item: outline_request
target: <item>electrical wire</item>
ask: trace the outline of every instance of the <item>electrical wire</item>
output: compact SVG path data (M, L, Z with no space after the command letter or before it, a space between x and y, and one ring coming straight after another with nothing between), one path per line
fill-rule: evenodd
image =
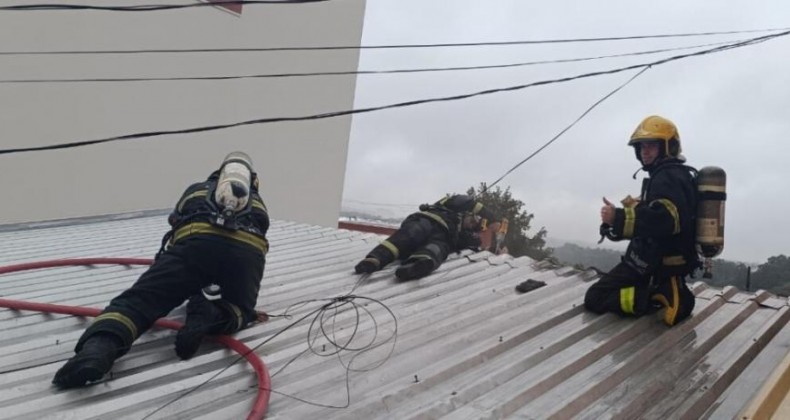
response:
M171 130L144 132L117 136L106 138L40 146L5 149L0 150L0 155L29 152L64 149L121 141L136 140L169 135L205 132L244 126L282 122L309 121L318 120L412 106L430 103L447 102L461 100L503 92L511 92L533 87L567 82L580 79L619 73L625 71L660 65L687 58L700 56L756 44L788 35L790 31L753 38L748 40L691 53L678 55L646 63L636 64L612 69L541 81L456 95L413 100L371 107L329 112L304 116L259 118L240 122Z
M536 65L553 64L590 61L603 59L645 55L729 44L734 41L721 42L633 52L607 55L592 56L576 58L546 60L488 65L445 67L380 70L334 71L293 73L278 73L247 75L207 76L170 77L84 78L14 79L0 80L0 84L68 83L135 82L180 81L210 81L267 78L309 77L324 76L367 75L400 74L434 72L513 68ZM742 42L747 40L738 40Z
M250 359L250 355L254 355L255 351L278 336L309 318L313 317L307 332L308 348L289 361L275 373L270 376L264 364L262 374L266 376L259 384L259 391L272 392L313 405L334 408L347 408L350 404L350 372L363 372L372 370L384 364L392 355L397 339L398 328L396 315L388 306L379 300L353 294L359 287L366 282L370 274L360 275L349 293L334 298L306 300L292 304L285 311L283 315L271 315L271 317L283 317L289 320L288 312L294 307L322 301L327 301L318 308L314 309L251 348L228 337L218 337L217 340L223 344L232 346L239 354L237 358L202 382L145 415L144 420L208 384L241 360ZM347 394L345 406L335 406L312 402L271 389L270 378L275 376L308 351L322 357L337 356L346 372L345 378ZM98 264L149 265L154 261L150 259L128 258L76 258L27 263L0 267L0 274L5 274L28 270L77 265L92 266ZM96 316L102 311L94 308L83 308L49 304L40 304L0 299L0 307L7 307L30 310L47 310L59 313L78 314L82 316ZM350 307L355 313L352 332L345 341L339 342L336 338L337 319L344 307ZM392 341L392 344L387 354L376 362L363 368L355 368L351 365L356 358ZM369 306L370 304L383 308L393 320L393 329L391 334L379 341L379 325ZM360 309L372 320L375 329L369 341L361 345L352 346L357 336L361 322ZM256 405L249 418L261 418L268 404L268 393L256 399ZM329 345L335 349L327 352L317 349L317 338L321 333ZM177 329L181 327L180 323L165 319L157 321L156 325L168 328ZM344 352L354 353L346 364L340 356ZM326 315L327 311L333 311L331 326L328 326L329 319ZM125 346L126 351L133 346Z
M492 183L486 186L481 193L484 193L493 187L508 175L542 151L555 141L574 126L600 104L636 79L651 67L649 66L643 68L622 84L599 99L589 107L574 121L559 132L551 139L536 150L507 171Z
M336 355L340 357L341 352L353 352L351 359L347 364L340 360L346 372L345 380L346 390L346 404L341 406L331 405L313 402L287 394L269 389L261 389L288 397L308 404L330 408L347 408L350 404L350 372L362 372L371 370L384 364L391 357L395 347L398 329L396 316L389 307L379 300L352 294L356 289L368 279L369 275L362 275L348 294L326 299L315 299L298 302L288 307L283 315L273 315L288 318L287 311L294 306L303 306L313 302L327 301L323 305L309 312L250 349L252 353L273 339L312 316L312 320L308 330L308 349L298 354L271 376L276 376L297 359L309 351L322 357ZM331 338L326 323L325 312L334 311L333 320L339 313L339 309L349 305L356 313L353 332L344 343L340 343L334 338L334 321ZM372 303L383 308L393 320L394 326L392 333L384 339L377 343L378 335L378 324L369 309L359 304L356 300ZM350 345L355 338L361 321L359 317L359 309L365 311L374 323L375 329L370 342L357 348ZM354 359L386 344L391 340L392 344L387 354L372 366L364 369L355 369L350 366ZM210 382L242 359L241 355L232 362L197 386L171 400L145 416L142 420L146 420L151 416ZM318 331L324 336L329 344L336 349L327 354L315 349L315 344Z
M790 27L760 29L686 33L677 33L619 36L580 38L498 41L443 43L401 44L326 46L293 46L259 47L207 48L136 49L132 50L115 49L111 50L82 50L18 51L0 51L0 55L90 55L113 54L169 54L192 53L262 52L303 51L353 50L404 49L441 48L459 48L489 46L505 46L551 44L599 42L691 37L773 32L790 30Z
M225 5L247 5L278 4L297 4L326 2L331 0L226 0L221 1L213 1L205 3L193 3L177 5L151 4L145 5L123 6L101 6L77 4L38 4L20 5L0 6L0 11L54 11L77 10L108 11L131 12L140 12L169 10L202 7L213 7Z

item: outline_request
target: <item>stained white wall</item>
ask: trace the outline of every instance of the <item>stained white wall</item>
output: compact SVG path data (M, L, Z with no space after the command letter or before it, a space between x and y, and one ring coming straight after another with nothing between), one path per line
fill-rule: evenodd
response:
M336 227L340 207L351 120L350 116L316 121L267 124L193 134L175 135L53 151L0 155L0 224L57 219L171 207L188 184L206 177L229 151L244 150L252 156L261 180L262 194L274 218ZM330 76L219 81L173 81L121 83L0 83L0 148L5 149L95 139L138 132L168 130L229 123L267 117L307 115L352 108L356 78L352 76ZM214 7L143 13L88 11L0 12L0 51L21 51L355 45L361 42L365 0L345 0L314 4L292 5L245 5L241 17ZM357 70L359 50L335 51L184 54L0 56L0 80L50 78L194 76ZM190 1L128 0L123 4L184 4ZM93 1L89 4L119 4L115 1Z

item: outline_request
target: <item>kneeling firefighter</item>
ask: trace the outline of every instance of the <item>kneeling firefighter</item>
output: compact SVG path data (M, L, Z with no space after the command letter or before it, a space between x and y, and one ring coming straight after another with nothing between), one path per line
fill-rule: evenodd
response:
M152 326L154 322L187 300L185 326L176 334L175 351L180 358L189 359L195 354L205 335L233 333L256 319L255 307L263 274L268 244L266 235L269 225L267 210L258 192L258 180L249 156L242 152L232 152L224 159L219 170L213 172L206 181L193 184L185 191L167 220L172 228L164 237L162 246L153 264L131 287L115 297L78 340L73 357L56 373L52 383L62 388L81 386L100 379L110 370L115 360L125 354L137 338ZM201 289L219 285L221 299L207 300Z
M481 246L480 233L490 234L499 230L499 222L495 222L495 215L481 203L467 195L452 195L442 199L431 205L427 204L420 205L420 211L409 215L402 223L399 229L375 248L361 261L355 267L356 273L371 273L381 269L398 258L404 261L395 273L400 280L416 279L426 276L438 268L447 258L449 253L459 251L467 248L476 249Z
M612 240L630 240L627 250L620 263L587 290L584 302L587 309L597 313L612 312L628 316L638 316L664 309L663 320L670 327L691 315L696 299L686 284L685 277L701 266L696 250L696 216L697 194L695 180L696 170L684 164L678 131L672 122L659 116L650 116L642 121L632 135L628 144L633 147L637 158L650 176L643 180L640 199L625 198L622 208L617 208L605 198L601 213L601 233Z

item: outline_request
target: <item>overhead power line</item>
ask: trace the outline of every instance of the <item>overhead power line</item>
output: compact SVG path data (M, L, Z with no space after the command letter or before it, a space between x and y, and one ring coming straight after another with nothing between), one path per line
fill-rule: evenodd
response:
M278 73L247 75L204 76L168 77L89 78L10 79L0 80L0 84L68 83L103 83L177 81L213 81L247 79L332 76L351 75L366 75L399 74L452 71L463 71L491 69L514 68L535 65L553 64L590 61L611 58L618 58L654 54L666 52L692 49L729 44L735 41L721 42L634 52L576 58L547 60L487 65L447 67L421 68L382 70L334 71L295 73Z
M366 113L390 109L414 106L428 103L456 101L495 93L516 91L531 87L567 82L574 80L618 73L625 71L660 65L681 59L715 53L763 42L788 35L790 31L753 38L749 40L687 54L678 55L647 63L626 66L603 71L592 72L579 75L541 81L450 96L414 100L366 108L344 110L304 116L263 118L233 123L204 126L182 129L136 133L100 139L41 146L7 149L0 150L0 154L6 154L71 148L120 141L134 140L168 135L196 133L252 125L282 122L318 120L356 114Z
M225 1L216 1L204 3L193 3L177 5L152 4L144 5L120 6L102 6L78 4L34 4L20 5L0 6L0 11L55 11L78 10L109 11L132 12L140 12L170 10L203 7L212 7L224 5L250 5L273 4L296 4L326 2L331 0L229 0Z
M113 54L159 54L247 52L309 51L344 50L406 49L415 48L441 48L495 46L506 46L544 44L579 43L652 39L743 34L773 32L790 30L790 27L779 28L686 33L657 34L603 37L554 39L502 41L446 43L367 45L323 46L293 46L259 47L209 48L192 48L142 49L126 50L122 49L104 50L76 50L24 51L0 51L0 55L90 55Z

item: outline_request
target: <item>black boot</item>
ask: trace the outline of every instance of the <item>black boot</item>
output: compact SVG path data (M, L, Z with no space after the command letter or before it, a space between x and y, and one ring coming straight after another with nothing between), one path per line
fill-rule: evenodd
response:
M379 270L381 265L378 259L372 257L368 257L359 262L355 267L355 272L358 274L372 273L373 272Z
M222 310L210 301L208 301L202 294L191 297L187 305L187 316L185 324L178 332L176 337L175 348L176 353L183 361L192 358L197 351L205 336L209 334L214 334L220 331L224 325Z
M434 269L434 264L432 260L428 259L419 259L414 261L408 262L400 266L395 273L396 277L402 280L410 280L424 277L431 273Z
M98 333L86 340L79 352L57 371L52 383L63 389L83 386L90 382L97 381L109 372L123 345L121 339L111 334Z

